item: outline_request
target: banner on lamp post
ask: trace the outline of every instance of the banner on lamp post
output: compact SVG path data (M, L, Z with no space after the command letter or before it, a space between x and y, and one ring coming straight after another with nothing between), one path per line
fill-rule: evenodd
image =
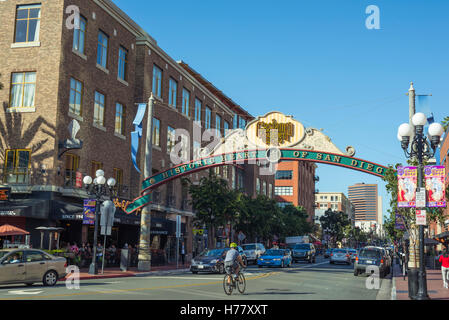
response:
M397 167L398 187L398 197L397 201L398 203L398 207L416 207L416 198L417 176L417 167L413 166L407 166L403 167Z
M395 217L395 229L400 230L405 230L405 224L402 215L400 213L396 212Z
M427 193L426 201L427 203L427 207L446 207L445 194L445 166L425 166L424 171L425 184Z

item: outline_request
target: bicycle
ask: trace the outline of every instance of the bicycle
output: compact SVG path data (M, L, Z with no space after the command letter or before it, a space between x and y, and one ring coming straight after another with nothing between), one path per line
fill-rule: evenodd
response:
M223 282L223 286L224 290L227 295L231 295L234 288L237 288L240 293L243 294L246 288L246 281L244 276L241 272L240 270L236 277L234 277L234 275L231 271L229 266L226 271L226 275L224 277ZM231 281L229 283L228 281L229 277Z

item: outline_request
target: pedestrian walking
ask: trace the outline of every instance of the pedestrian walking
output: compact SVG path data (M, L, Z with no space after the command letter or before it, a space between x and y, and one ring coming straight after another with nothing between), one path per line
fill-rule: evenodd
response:
M442 273L443 283L444 288L449 289L448 285L449 265L449 254L447 249L446 248L441 256L440 255L439 262L441 262L441 269Z

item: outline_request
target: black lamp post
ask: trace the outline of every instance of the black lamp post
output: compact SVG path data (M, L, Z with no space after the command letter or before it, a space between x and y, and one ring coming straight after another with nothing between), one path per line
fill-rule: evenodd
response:
M109 178L106 183L106 179L104 176L104 171L100 169L96 171L96 178L92 180L92 177L86 175L83 179L87 192L91 195L94 195L96 198L95 219L94 228L93 251L92 263L90 264L88 274L98 274L98 269L96 261L97 235L98 237L98 221L101 197L108 194L106 193L112 194L113 188L115 186L116 182L114 178ZM105 185L107 182L107 188Z
M431 123L428 129L430 140L430 144L424 133L424 126L427 121L426 116L422 113L415 113L412 118L412 122L414 126L414 133L413 128L410 124L406 123L400 125L398 131L398 138L401 142L401 146L404 151L407 158L416 158L418 161L418 166L417 187L420 191L423 186L423 160L432 158L434 156L436 149L440 142L440 138L444 131L442 125L438 123ZM425 300L430 299L427 292L426 274L424 256L424 225L419 225L419 267L417 280L418 282L418 292L413 298L417 300ZM410 139L413 134L413 140L410 146L410 152L408 149L410 143Z

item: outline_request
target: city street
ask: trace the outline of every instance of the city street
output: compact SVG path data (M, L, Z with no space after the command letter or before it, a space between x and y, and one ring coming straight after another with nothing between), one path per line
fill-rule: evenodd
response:
M45 299L68 300L159 300L278 300L363 300L390 299L389 279L382 279L382 290L370 290L365 287L366 276L354 277L353 272L353 266L329 264L328 260L318 256L316 264L309 264L305 262L293 264L291 268L259 268L252 264L244 271L247 281L246 290L243 295L235 292L230 296L225 295L222 284L223 275L206 273L194 274L187 272L162 276L129 277L127 278L84 280L80 281L80 289L67 289L64 282L60 282L54 287L47 287L37 284L31 287L21 286L0 286L0 300L41 300ZM379 291L384 291L389 294L379 294Z

